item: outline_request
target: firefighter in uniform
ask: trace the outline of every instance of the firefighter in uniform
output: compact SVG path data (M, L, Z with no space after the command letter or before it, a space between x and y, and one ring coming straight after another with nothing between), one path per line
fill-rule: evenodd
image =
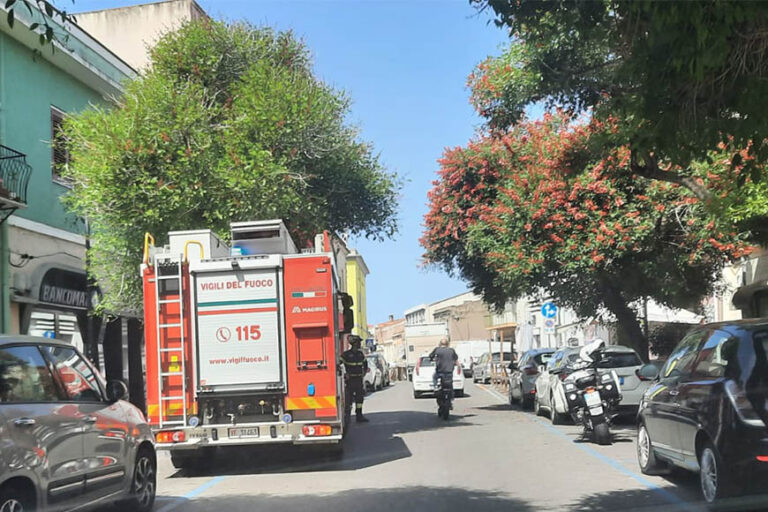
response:
M355 404L357 422L368 422L368 419L364 417L362 412L364 393L364 385L363 378L367 370L367 359L361 349L361 338L355 335L351 335L349 340L351 348L341 354L341 363L344 365L346 374L346 395L345 412L347 418L351 415L351 407L353 400Z

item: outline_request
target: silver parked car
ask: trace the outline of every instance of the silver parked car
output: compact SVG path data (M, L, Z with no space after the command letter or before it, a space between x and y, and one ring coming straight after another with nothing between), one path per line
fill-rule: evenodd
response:
M119 381L104 382L103 378L74 347L54 340L24 336L0 336L0 417L3 433L0 437L0 510L18 512L29 510L65 510L114 502L126 511L149 512L154 504L156 488L156 460L153 436L139 409L121 399L128 393L125 384Z
M619 378L619 382L622 398L617 412L634 417L638 412L639 405L645 392L651 386L651 380L639 374L639 370L643 366L643 362L635 350L624 346L613 345L606 347L603 360L598 363L598 370L601 374L614 370Z
M532 408L535 396L535 381L540 372L555 352L555 348L535 348L525 352L518 363L509 363L509 403L520 402L523 408Z
M553 424L561 424L566 421L568 410L563 385L563 381L573 370L572 366L579 358L580 347L564 347L559 349L550 357L544 370L538 376L535 381L534 410L536 415L541 415L545 410L548 414Z
M474 383L480 382L485 383L489 383L492 375L492 366L494 366L498 369L500 367L501 355L499 352L494 352L492 355L486 351L472 366L472 378ZM513 354L509 352L504 352L504 364L507 365L513 360Z

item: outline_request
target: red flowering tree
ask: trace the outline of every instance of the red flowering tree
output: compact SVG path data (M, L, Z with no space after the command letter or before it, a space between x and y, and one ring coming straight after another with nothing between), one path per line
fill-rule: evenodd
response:
M714 218L690 189L663 181L642 179L632 173L630 148L621 146L605 150L604 135L614 129L611 124L574 122L557 113L537 122L521 121L502 135L482 137L465 147L448 150L441 162L440 178L429 195L430 209L425 219L423 242L426 260L461 276L488 301L500 306L510 299L542 291L553 296L558 303L574 309L580 316L592 316L603 307L614 313L625 341L646 358L649 348L631 304L647 297L673 307L693 308L714 288L719 270L727 262L747 252L746 234L736 230L724 214ZM698 166L699 183L714 193L726 186L720 178L731 173L731 159L713 154L712 163Z

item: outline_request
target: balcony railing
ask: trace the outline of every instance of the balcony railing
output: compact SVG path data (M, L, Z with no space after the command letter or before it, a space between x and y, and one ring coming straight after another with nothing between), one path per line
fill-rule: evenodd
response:
M3 145L0 145L0 222L4 221L10 215L17 209L26 206L27 200L27 189L32 170L31 166L26 161L26 155Z

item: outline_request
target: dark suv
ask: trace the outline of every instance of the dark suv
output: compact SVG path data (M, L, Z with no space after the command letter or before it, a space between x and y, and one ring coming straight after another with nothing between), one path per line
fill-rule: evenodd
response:
M80 353L70 345L53 340L26 336L0 336L0 486L0 511L65 510L116 502L124 509L133 512L149 512L154 505L156 486L156 458L152 433L140 410L121 399L127 392L125 384L119 381L104 382L100 375Z
M768 318L698 326L690 331L676 347L660 372L647 365L638 372L657 379L642 398L638 418L638 459L642 472L650 474L669 464L699 472L702 494L709 504L739 492L741 483L755 484L765 489L768 482Z

